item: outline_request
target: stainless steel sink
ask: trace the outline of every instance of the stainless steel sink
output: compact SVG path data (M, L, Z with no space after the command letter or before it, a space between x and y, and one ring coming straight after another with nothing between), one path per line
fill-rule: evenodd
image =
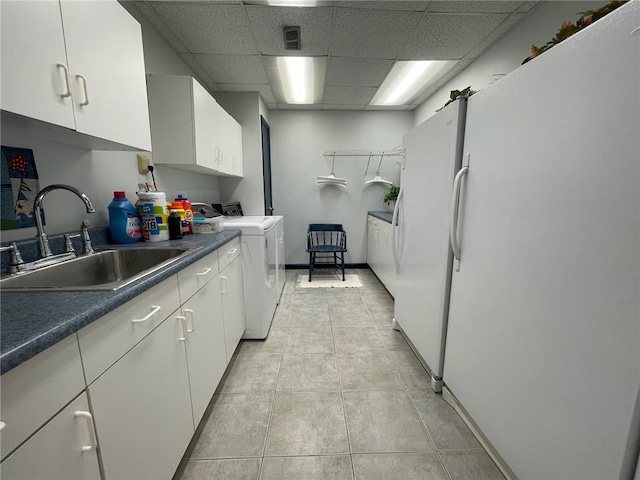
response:
M196 250L187 248L158 248L150 247L107 250L70 260L29 272L13 275L0 280L0 291L23 291L27 290L50 291L103 290L116 290L176 261L184 254Z

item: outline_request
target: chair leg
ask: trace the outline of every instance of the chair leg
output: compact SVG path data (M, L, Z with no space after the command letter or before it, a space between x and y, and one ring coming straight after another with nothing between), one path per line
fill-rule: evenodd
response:
M341 266L343 279L341 280L345 281L345 270L344 257L344 253L341 253Z
M312 280L312 275L314 259L314 255L311 251L310 253L309 262L309 282L313 281Z

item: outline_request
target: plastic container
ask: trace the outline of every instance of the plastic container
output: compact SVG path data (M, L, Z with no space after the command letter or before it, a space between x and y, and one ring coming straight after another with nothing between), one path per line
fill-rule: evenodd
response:
M183 208L185 213L184 218L182 222L182 231L183 235L187 235L193 233L192 224L194 216L193 208L191 204L184 193L182 193L177 195L175 199L176 202L181 202Z
M125 192L121 191L115 191L112 202L108 205L109 219L109 230L112 241L116 243L134 243L142 240L143 236L139 217L135 207L126 197Z
M142 232L144 240L153 242L158 241L169 240L168 221L169 211L166 204L166 195L162 192L138 192L138 210L142 223Z
M195 217L193 221L193 230L194 234L208 234L222 232L223 230L223 215L218 217L210 218L199 217Z
M174 209L172 209L170 214L168 218L169 234L169 239L172 240L183 239L182 228L182 223L180 215L178 211Z

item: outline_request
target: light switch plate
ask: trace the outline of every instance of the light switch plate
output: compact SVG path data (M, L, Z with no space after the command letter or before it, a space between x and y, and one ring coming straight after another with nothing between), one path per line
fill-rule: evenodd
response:
M137 157L138 170L141 175L145 175L149 173L149 169L150 161L148 157L144 155L138 154Z

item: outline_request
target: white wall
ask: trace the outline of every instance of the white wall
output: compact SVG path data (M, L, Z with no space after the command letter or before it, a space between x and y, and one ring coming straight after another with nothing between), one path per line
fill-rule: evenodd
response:
M510 31L496 42L476 60L447 83L415 110L415 126L431 116L449 100L451 90L461 90L469 86L474 90L481 90L501 77L493 74L507 74L520 66L523 60L530 55L531 44L541 47L554 37L563 22L568 21L575 22L579 17L581 12L596 9L607 3L602 1L544 1Z
M368 210L385 210L382 198L389 187L378 185L365 186L365 181L374 177L379 158L372 158L369 173L365 176L367 157L335 157L335 176L347 179L347 188L332 186L318 186L316 177L329 175L331 167L331 158L322 156L325 151L342 150L380 150L393 148L401 144L403 134L413 127L413 112L392 112L370 111L365 112L310 110L272 110L270 114L274 206L277 212L285 216L285 252L287 264L308 264L306 249L306 230L309 223L343 223L348 237L348 253L345 259L347 263L366 263L366 219ZM381 176L398 184L400 168L393 159L385 159L381 171Z
M78 230L82 220L89 217L93 226L106 226L108 222L107 207L113 196L113 191L125 190L129 201L135 202L138 182L151 181L151 175L144 177L138 174L136 152L118 152L90 151L44 141L30 137L2 131L2 145L33 149L39 176L40 188L56 183L68 184L78 188L89 196L97 212L91 215L87 214L80 200L71 193L64 191L55 191L47 195L43 203L46 221L45 229L48 234ZM156 165L154 172L159 190L166 192L169 200L179 192L185 192L190 200L211 203L220 199L218 177L194 174ZM145 67L148 73L181 74L193 75L192 71L169 47L146 22L142 21L145 56ZM1 240L5 242L35 236L35 228L1 231ZM151 157L150 152L141 152Z

